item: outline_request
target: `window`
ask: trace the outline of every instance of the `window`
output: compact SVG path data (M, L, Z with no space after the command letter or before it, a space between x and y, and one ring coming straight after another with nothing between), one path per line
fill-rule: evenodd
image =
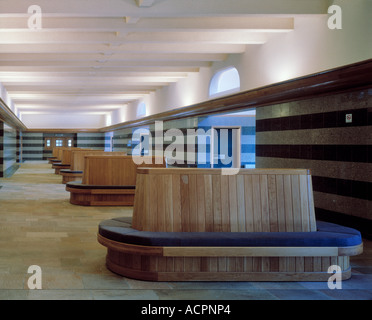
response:
M137 111L137 117L141 117L146 115L146 106L145 102L142 102L138 104Z
M210 86L209 93L210 97L222 95L231 93L236 92L240 90L240 78L238 70L234 67L229 67L231 68L224 69L217 72L213 77L211 81Z
M73 147L74 143L74 139L70 137L46 137L44 141L44 146L45 150L51 150L55 147Z

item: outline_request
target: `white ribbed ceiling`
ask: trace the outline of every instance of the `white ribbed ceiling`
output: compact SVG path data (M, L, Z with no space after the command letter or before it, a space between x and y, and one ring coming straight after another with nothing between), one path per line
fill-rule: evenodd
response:
M291 32L294 27L294 17L299 14L326 14L328 1L322 0L215 0L66 0L62 1L48 0L29 1L23 0L0 0L0 79L20 113L49 114L53 116L67 112L71 114L107 113L198 71L202 67L210 66L213 62L225 60L229 54L243 53L248 45L261 45L278 32ZM32 5L36 5L42 9L41 30L29 30L28 25L30 15L27 9Z

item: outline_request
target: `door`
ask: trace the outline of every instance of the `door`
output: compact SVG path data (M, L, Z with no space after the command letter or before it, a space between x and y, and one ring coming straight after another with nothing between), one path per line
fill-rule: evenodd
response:
M44 149L47 150L51 150L55 147L73 147L73 138L69 137L47 137L45 138Z
M229 127L212 127L211 146L211 168L240 168L241 164L241 127Z

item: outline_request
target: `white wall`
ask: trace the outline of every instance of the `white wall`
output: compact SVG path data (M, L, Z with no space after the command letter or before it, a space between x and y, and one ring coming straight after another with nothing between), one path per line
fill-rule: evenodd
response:
M60 128L61 121L64 125L64 128L79 129L92 129L101 128L106 126L106 115L91 115L83 114L79 115L63 114L56 115L46 114L21 114L21 121L29 128L36 128L51 129Z
M147 105L147 116L208 100L209 83L214 73L229 66L235 66L239 71L241 79L241 91L248 90L278 82L372 58L372 43L371 39L372 21L370 17L372 10L372 0L335 0L334 3L342 8L342 30L330 30L327 23L332 14L326 15L300 16L295 18L295 31L288 33L279 33L272 36L266 44L255 46L248 46L244 54L230 55L226 61L214 63L211 68L202 68L198 74L192 74L187 78L157 91L144 99ZM137 101L123 108L121 118L126 120L120 120L118 116L113 116L113 123L117 123L136 119Z

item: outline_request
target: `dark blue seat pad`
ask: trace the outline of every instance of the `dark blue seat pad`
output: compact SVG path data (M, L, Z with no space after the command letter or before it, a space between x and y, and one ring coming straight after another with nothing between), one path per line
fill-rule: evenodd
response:
M117 218L103 221L99 224L99 234L104 237L111 240L128 244L148 246L181 246L204 247L210 246L227 247L229 246L234 247L347 247L361 244L362 240L360 232L354 229L327 222L317 221L317 232L157 232L139 231L132 228L130 218Z
M84 171L75 170L65 169L61 169L60 172L65 173L78 174L82 174L83 172Z
M66 185L67 187L79 189L135 189L135 186L133 185L98 185L84 184L83 185L81 181L71 181L73 182L68 182Z

